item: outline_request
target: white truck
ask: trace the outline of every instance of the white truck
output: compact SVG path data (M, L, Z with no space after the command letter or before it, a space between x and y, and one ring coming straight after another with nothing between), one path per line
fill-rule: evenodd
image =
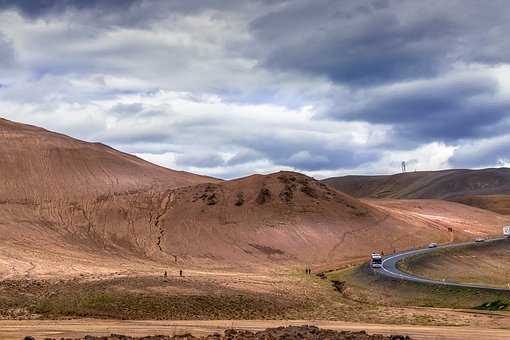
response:
M376 252L373 252L371 256L371 267L374 268L382 268L382 256L380 253Z
M508 238L510 238L510 226L507 226L503 227L503 235Z

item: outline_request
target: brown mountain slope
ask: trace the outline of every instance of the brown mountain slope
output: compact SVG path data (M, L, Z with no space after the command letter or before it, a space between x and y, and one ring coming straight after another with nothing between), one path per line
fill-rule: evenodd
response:
M450 199L470 195L483 195L510 194L510 168L493 168L478 170L467 170L463 169L455 170L413 172L384 176L347 176L326 179L322 182L356 197L389 198L421 198Z
M24 207L25 218L31 218L30 231L36 225L39 230L47 230L47 235L57 235L68 244L98 254L143 258L170 265L204 268L227 267L253 267L296 264L333 265L363 259L375 249L382 249L386 252L425 244L432 241L450 242L452 235L447 228L454 228L454 239L468 239L479 234L496 234L508 220L496 214L454 203L441 202L421 204L427 207L425 212L412 212L414 201L402 206L385 206L380 202L362 201L339 192L307 176L290 172L281 172L265 176L256 175L232 181L204 184L161 191L144 191L99 197L96 199L43 210ZM15 214L22 224L22 218Z
M148 188L160 185L176 187L214 181L213 179L182 172L174 171L154 165L128 154L122 153L102 144L84 142L36 127L0 119L0 154L1 160L0 177L0 201L28 200L38 202L59 199L71 200L88 198L103 194Z
M429 213L417 218L408 218L412 207L389 207L357 199L337 191L313 179L298 173L281 172L265 176L257 175L218 184L204 184L188 188L177 189L168 194L164 211L159 220L161 234L160 245L163 251L182 257L193 255L213 260L240 261L259 259L275 261L288 260L318 264L333 263L365 257L375 249L405 249L415 245L425 244L433 239L439 242L451 241L449 228L453 228L455 239L467 239L476 234L492 234L500 232L500 225L509 220L493 213L453 203L445 203L449 206L442 211L447 215L442 221L432 214L441 210L441 202L425 202ZM460 215L453 218L456 211Z
M143 195L143 199L159 196L153 192L207 182L217 182L218 180L189 173L165 169L98 143L88 143L37 127L0 119L0 255L0 272L16 275L20 273L51 273L79 272L82 267L92 268L99 273L105 268L111 273L112 267L119 268L119 256L129 258L128 265L124 269L136 267L136 263L143 262L139 251L123 240L110 242L93 228L98 222L92 219L96 215L101 216L103 224L115 228L107 211L102 210L103 205L125 195ZM122 214L126 224L130 223L132 205L143 206L143 201L119 202L115 214Z
M418 218L408 218L405 207L386 207L346 195L304 175L286 172L263 176L257 175L225 182L165 169L101 145L87 143L29 126L1 120L0 158L6 160L1 169L0 195L0 276L52 276L73 274L159 271L172 266L189 268L246 267L265 268L276 265L331 265L363 259L374 249L403 249L433 241L448 241L451 235L447 228L453 225L455 239L466 239L477 233L490 234L499 233L504 219L499 215L456 204L449 209L459 212L459 218L437 219L443 213L440 205L429 207L426 214L414 213Z

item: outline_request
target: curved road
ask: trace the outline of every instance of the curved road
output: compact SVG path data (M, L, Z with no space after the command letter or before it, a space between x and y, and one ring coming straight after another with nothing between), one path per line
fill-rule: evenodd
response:
M484 289L502 291L510 291L510 289L471 284L466 284L434 280L405 273L399 270L397 266L398 262L409 257L433 252L442 249L447 249L463 247L476 244L478 244L473 241L460 243L440 245L434 248L427 248L412 250L390 255L383 257L382 268L374 268L374 271L379 274L388 277L412 282L458 287ZM485 240L482 244L504 240L504 236L496 239Z

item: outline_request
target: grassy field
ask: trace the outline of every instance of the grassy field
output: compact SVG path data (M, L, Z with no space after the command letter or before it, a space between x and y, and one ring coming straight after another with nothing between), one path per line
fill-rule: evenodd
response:
M342 298L328 282L314 276L290 271L280 275L276 275L270 280L256 276L240 279L234 276L158 277L153 276L112 278L97 280L78 279L61 281L27 280L8 280L0 281L0 318L51 319L83 317L113 319L159 319L178 320L259 319L328 319L349 320L362 309L369 318L371 307L358 305Z
M17 319L48 319L89 318L139 320L157 319L162 320L238 320L242 319L301 320L333 320L378 323L431 325L466 325L471 323L462 315L453 317L447 313L430 310L405 309L387 304L380 304L376 297L369 299L353 296L353 281L336 287L327 279L296 272L288 272L270 281L251 278L240 279L233 277L185 277L124 277L96 280L78 279L58 282L27 280L0 280L0 318ZM353 277L352 270L330 275L339 278L346 275Z
M461 248L453 249L443 249L427 254L420 255L408 258L399 263L399 268L404 271L416 275L441 280L463 283L468 283L499 287L510 288L510 267L508 264L510 260L510 240L502 240L502 241L486 243L480 243Z
M75 280L55 282L43 281L4 281L0 283L0 316L6 317L45 318L89 317L117 319L256 319L288 317L294 314L297 310L305 312L311 309L308 297L298 300L290 294L285 294L285 286L271 291L254 292L234 287L228 288L221 282L199 278L130 277L91 281L83 280Z
M368 265L363 265L347 269L332 272L327 274L328 280L340 281L344 283L343 295L348 298L358 302L374 305L395 306L399 306L403 307L408 306L465 309L472 309L494 301L510 301L510 292L497 292L485 290L449 287L408 282L400 280L393 280L373 274Z

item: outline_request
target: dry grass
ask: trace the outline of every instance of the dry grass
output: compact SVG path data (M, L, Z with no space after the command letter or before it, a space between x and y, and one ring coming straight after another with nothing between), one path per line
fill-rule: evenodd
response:
M443 279L454 282L478 284L499 287L510 287L510 268L507 263L510 259L510 241L505 240L497 243L477 244L472 246L459 249L447 249L420 256L412 257L401 264L401 268L410 273L417 275L441 280Z
M451 200L457 202L476 207L493 211L500 214L506 215L510 215L510 195L470 195L466 196L456 197Z

